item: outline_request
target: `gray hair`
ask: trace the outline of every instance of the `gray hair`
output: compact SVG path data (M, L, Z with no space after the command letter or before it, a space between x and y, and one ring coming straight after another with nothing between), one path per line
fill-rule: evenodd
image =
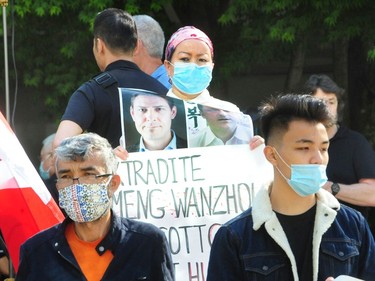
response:
M54 133L50 135L45 138L42 142L43 146L52 145L53 139L54 141L55 133Z
M150 56L155 57L162 59L163 55L165 40L164 33L159 23L151 17L147 15L134 15L133 18L136 24L137 31L138 35L138 38L142 41Z
M101 156L106 166L107 173L116 173L118 165L118 161L108 140L94 133L86 133L67 138L63 140L59 146L55 149L56 159L56 165L59 160L66 161L84 161L95 154Z

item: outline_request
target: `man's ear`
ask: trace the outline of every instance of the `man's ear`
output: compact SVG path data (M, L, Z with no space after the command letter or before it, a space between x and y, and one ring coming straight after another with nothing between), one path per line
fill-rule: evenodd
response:
M171 119L174 119L176 117L177 113L177 107L175 106L173 106L171 110Z
M264 154L267 160L274 166L278 165L277 164L276 154L274 148L270 146L268 146L268 145L264 147Z
M130 106L130 107L129 111L131 116L134 122L134 110L133 106Z
M143 43L139 38L137 41L136 48L134 50L133 55L136 56L140 54L141 50L142 46L143 48Z
M111 194L115 193L116 192L118 188L121 183L121 179L119 175L115 174L116 175L112 175L111 181L108 187L109 190Z
M105 48L106 48L105 44L103 40L99 38L95 38L95 43L96 51L99 53L103 53Z

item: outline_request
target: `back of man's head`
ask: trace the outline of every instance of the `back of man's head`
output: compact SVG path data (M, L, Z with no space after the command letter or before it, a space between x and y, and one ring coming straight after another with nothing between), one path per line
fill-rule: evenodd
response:
M114 51L123 53L128 54L132 54L136 47L138 38L135 23L131 15L123 10L114 8L110 8L104 10L97 15L94 22L93 32L94 38L99 38L104 41L108 48Z
M153 57L162 59L163 55L165 40L164 33L159 23L151 17L147 15L137 15L133 16L136 26L138 34L138 38L142 41L149 55Z
M331 126L333 124L333 120L324 101L322 101L309 95L304 95L288 94L286 95L281 95L277 97L271 97L271 99L260 107L261 127L266 144L273 143L278 140L280 140L288 129L291 122L296 120L300 120L313 123L321 123L327 127Z

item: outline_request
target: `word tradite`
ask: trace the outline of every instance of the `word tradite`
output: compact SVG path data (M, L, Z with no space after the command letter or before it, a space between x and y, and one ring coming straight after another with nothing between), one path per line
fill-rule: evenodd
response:
M127 181L126 185L130 186L146 184L161 185L168 183L174 183L196 181L201 181L205 180L202 169L197 163L201 155L188 155L190 156L175 157L164 159L165 158L150 159L142 161L141 160L127 161L123 162L126 168L126 176L125 180Z

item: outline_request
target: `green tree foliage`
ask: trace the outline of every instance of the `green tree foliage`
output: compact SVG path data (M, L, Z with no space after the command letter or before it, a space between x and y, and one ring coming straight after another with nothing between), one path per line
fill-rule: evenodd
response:
M348 39L359 37L365 42L371 42L372 44L367 51L370 60L375 58L375 48L374 44L375 32L375 27L372 23L372 19L375 11L375 3L371 0L357 0L355 1L347 0L270 0L266 1L260 0L232 0L224 14L219 19L220 23L227 26L241 26L240 35L243 44L247 46L251 46L260 42L263 44L270 41L274 43L271 47L273 52L277 53L277 46L290 46L299 40L307 38L309 49L320 49L322 45L333 42L342 38ZM266 55L267 60L274 57Z
M9 3L7 10L9 27L14 23L15 29L14 46L20 84L30 88L37 98L43 99L53 118L58 119L61 115L72 92L81 84L99 71L92 54L92 25L95 14L107 7L123 8L132 14L144 13L154 16L162 25L167 39L179 27L185 25L194 25L208 33L215 45L214 84L225 83L226 78L236 75L244 75L258 72L257 67L265 63L290 63L287 85L295 83L303 70L303 57L319 57L322 53L332 49L333 44L347 50L352 39L361 42L363 47L365 76L374 73L375 47L374 43L375 27L372 23L375 7L375 2L370 0L185 0L20 0ZM359 91L355 101L359 108L372 103L374 98ZM335 66L342 72L346 62L343 56L336 55ZM345 88L349 89L345 74L335 77L336 81ZM374 79L366 79L366 88L375 89ZM351 120L362 120L357 116L352 116ZM10 71L12 81L14 72ZM361 112L357 107L355 112Z
M294 87L304 71L302 66L297 72L295 67L303 65L303 60L306 56L310 58L326 50L333 50L333 61L332 70L336 82L347 90L350 113L349 118L351 126L362 131L367 130L369 136L375 125L374 115L370 115L375 104L375 84L374 80L375 54L375 26L372 22L375 14L375 2L371 0L233 0L219 19L220 23L232 31L233 36L240 38L240 52L233 53L228 57L232 64L244 70L261 59L265 61L274 61L278 58L285 61L289 60L291 65L286 86L289 89ZM245 54L246 49L254 54ZM241 60L240 64L234 63ZM296 76L294 80L291 76Z
M98 12L108 7L114 7L124 9L133 14L141 12L150 13L160 11L163 1L142 1L138 0L126 1L98 0L20 0L10 4L7 8L8 30L14 24L14 38L15 59L21 86L29 87L38 99L43 99L46 106L52 117L58 119L61 115L72 92L83 82L99 72L92 53L92 27L95 16ZM10 63L10 78L14 81L14 73ZM8 31L8 36L12 32ZM9 39L9 49L11 43Z

